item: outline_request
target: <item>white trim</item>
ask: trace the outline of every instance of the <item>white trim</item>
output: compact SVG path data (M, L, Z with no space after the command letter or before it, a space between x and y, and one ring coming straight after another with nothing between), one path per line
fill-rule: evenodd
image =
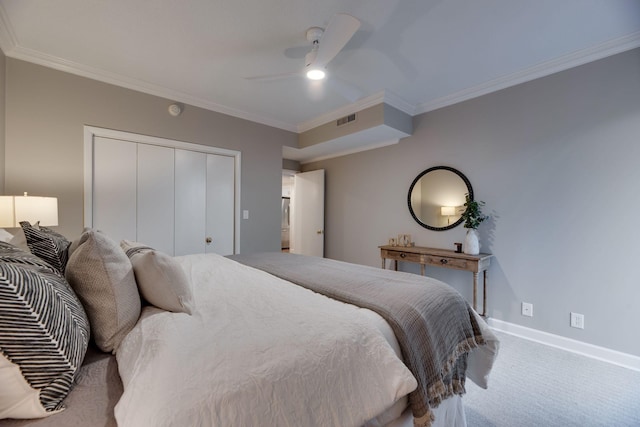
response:
M92 209L93 205L93 145L94 137L99 135L95 134L95 129L88 126L84 126L84 141L83 164L84 174L83 178L84 198L84 210L83 227L93 227L93 213Z
M626 51L640 47L640 31L614 39L549 60L525 69L463 90L416 106L415 114L421 114L468 100L487 94L546 76Z
M101 137L160 146L233 157L235 166L235 203L234 226L234 253L240 254L241 198L241 152L239 151L180 141L108 129L84 125L84 227L92 227L93 185L93 142L96 137Z
M144 81L128 77L96 68L16 45L11 49L5 52L6 56L40 65L57 70L121 87L202 108L223 114L281 129L296 132L297 127L287 123L226 106L199 97Z
M393 107L407 114L412 117L416 115L416 106L406 101L398 95L394 93L387 89L385 89L384 94L384 103Z
M492 329L506 333L532 341L571 352L640 372L640 357L568 338L496 319L490 318L486 321Z
M235 235L234 250L235 254L240 254L240 244L241 210L241 152L237 150L234 156L235 160L235 210L236 210L234 231Z
M17 44L15 33L8 17L4 8L0 4L0 47L6 56L10 52L14 50Z
M523 70L482 83L440 98L416 105L409 103L387 90L382 91L340 108L296 125L271 118L265 117L219 104L203 98L143 81L80 64L20 46L4 9L0 3L0 46L6 56L30 62L69 73L183 103L288 131L300 133L359 110L384 102L412 116L435 110L542 77L635 48L640 47L640 31L623 36L543 62Z
M329 159L348 155L370 150L392 145L399 143L399 139L390 139L392 140L383 141L372 144L367 145L339 151L333 153L307 159L301 159L299 164L305 164Z

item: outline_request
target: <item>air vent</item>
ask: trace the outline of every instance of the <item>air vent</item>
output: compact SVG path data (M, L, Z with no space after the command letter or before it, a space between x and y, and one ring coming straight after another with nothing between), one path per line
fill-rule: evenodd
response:
M354 113L347 116L341 118L337 120L337 126L341 126L354 121L356 120L356 113Z

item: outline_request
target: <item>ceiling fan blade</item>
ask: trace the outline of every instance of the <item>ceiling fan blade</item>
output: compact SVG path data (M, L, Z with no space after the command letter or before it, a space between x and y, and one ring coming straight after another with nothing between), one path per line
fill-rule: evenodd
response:
M326 28L319 42L317 53L312 65L320 67L324 67L340 52L353 36L359 28L361 24L359 20L352 16L347 14L335 14L332 18Z
M295 77L301 77L304 75L300 72L290 72L286 73L267 75L262 75L245 77L245 80L264 81L272 81L290 78Z
M331 76L326 82L330 89L352 103L357 101L362 98L364 94L361 89L356 86L345 81L335 76Z

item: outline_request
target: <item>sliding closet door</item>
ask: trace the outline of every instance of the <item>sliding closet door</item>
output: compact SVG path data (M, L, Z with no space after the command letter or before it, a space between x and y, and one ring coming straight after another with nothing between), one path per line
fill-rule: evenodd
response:
M137 173L137 143L101 137L95 137L93 151L93 203L92 210L93 214L92 227L101 230L117 242L123 239L136 239L137 217L136 211L137 199L136 189Z
M234 219L235 205L235 161L233 157L211 154L207 154L207 173L206 222L207 238L211 240L206 247L206 252L212 252L224 255L234 254L234 235L235 223Z
M175 255L211 252L224 255L234 254L235 198L235 161L233 157L176 149L175 158Z
M137 161L137 231L136 240L162 252L170 254L174 254L174 225L175 221L174 202L174 149L160 146L144 144L138 144Z
M206 191L207 169L207 154L198 152L176 149L175 154L175 255L185 255L205 252L206 225Z
M117 242L123 239L133 240L146 244L170 255L181 255L210 252L226 255L239 251L239 230L237 197L239 197L240 152L85 126L85 224L103 231Z

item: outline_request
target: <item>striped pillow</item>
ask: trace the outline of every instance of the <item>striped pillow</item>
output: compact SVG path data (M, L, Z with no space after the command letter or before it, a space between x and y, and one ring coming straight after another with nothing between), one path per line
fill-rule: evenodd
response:
M36 418L48 416L63 409L62 403L69 392L84 358L89 338L89 324L84 310L72 289L60 273L37 257L2 242L0 246L0 418Z
M0 241L0 262L5 263L11 263L27 265L38 269L56 274L59 274L59 271L46 262L46 261L31 253L19 248L11 243Z
M32 226L28 221L22 221L20 224L24 232L30 251L35 255L46 261L64 275L65 270L68 259L68 250L70 242L66 237L48 228L36 225Z

